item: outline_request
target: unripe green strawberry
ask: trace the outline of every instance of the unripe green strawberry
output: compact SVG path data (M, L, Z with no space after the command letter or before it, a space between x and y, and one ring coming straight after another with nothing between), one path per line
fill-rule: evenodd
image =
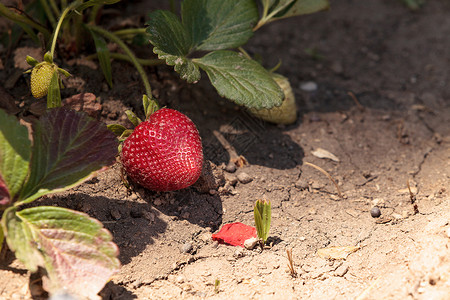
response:
M39 98L43 97L47 95L51 80L54 73L57 69L56 65L47 62L43 62L33 67L31 75L31 90L32 94L35 98Z
M130 136L124 141L121 153L121 161L126 172L129 177L136 182L146 188L157 191L171 191L185 188L196 182L200 175L202 170L203 160L202 143L197 129L192 121L185 115L175 110L171 109L163 108L150 115L148 119L138 125Z
M288 78L274 72L272 75L273 78L283 91L285 95L285 98L280 106L269 109L250 109L250 112L254 115L266 121L277 124L284 124L286 125L294 123L297 119L297 110L295 101L295 97L290 84Z

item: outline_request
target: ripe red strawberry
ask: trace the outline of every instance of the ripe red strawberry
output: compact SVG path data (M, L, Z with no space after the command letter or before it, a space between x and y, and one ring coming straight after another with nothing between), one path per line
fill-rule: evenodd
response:
M203 156L201 140L197 129L192 121L185 115L175 110L164 108L155 112L145 121L139 124L128 138L124 141L121 154L122 163L128 176L136 182L146 188L157 191L168 191L186 188L196 182L201 173L203 161Z

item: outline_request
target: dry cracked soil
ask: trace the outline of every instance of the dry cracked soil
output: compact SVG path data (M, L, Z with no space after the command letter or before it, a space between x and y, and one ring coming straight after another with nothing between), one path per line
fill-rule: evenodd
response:
M260 54L266 67L282 62L279 72L289 78L297 100L299 118L294 125L280 126L262 122L218 95L205 78L195 85L184 84L167 66L147 67L153 89L161 104L182 111L196 123L203 140L205 157L212 171L204 184L179 191L164 193L151 192L135 186L130 191L122 184L119 163L74 189L39 200L38 204L58 205L82 211L99 220L110 230L119 248L122 267L99 294L105 299L450 299L450 88L450 1L428 0L419 11L409 11L400 1L384 0L333 0L329 11L275 22L257 32L246 48L250 54ZM89 91L97 96L101 105L99 119L107 123L121 123L127 126L123 113L125 109L139 110L142 90L136 71L125 62L113 62L114 88L108 89L95 62L78 59L66 66L74 75L64 91L66 96ZM272 204L272 223L268 245L263 251L219 244L210 238L224 223L239 222L254 226L253 205L257 199L270 199ZM42 299L30 273L8 252L0 265L0 299ZM12 85L13 74L24 72L3 49L0 79L3 97L12 97L23 115L29 115L32 99L26 86L28 78L21 74ZM141 1L127 1L117 23L144 19L142 12L158 5ZM343 259L328 259L318 254L319 248L357 247ZM249 162L232 173L224 169L234 155L230 148ZM320 167L331 175L342 193L341 197L330 179L309 164ZM286 250L291 250L296 277L289 272ZM318 148L334 154L333 159L318 157ZM375 219L370 212L373 207L379 208L382 215ZM151 50L139 48L137 54L150 56ZM248 180L239 181L240 173L245 173Z

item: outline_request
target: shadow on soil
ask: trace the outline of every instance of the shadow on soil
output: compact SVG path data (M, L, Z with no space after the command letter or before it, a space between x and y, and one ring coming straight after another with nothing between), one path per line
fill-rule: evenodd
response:
M140 203L104 197L105 196L91 196L84 193L71 193L64 196L54 196L50 198L39 201L38 205L55 205L87 213L91 217L100 221L113 235L113 240L119 248L120 252L119 258L122 264L126 264L130 262L131 258L142 252L148 244L152 244L167 228L167 223L159 217L161 213L150 205L146 203ZM153 215L153 221L148 220L150 215Z

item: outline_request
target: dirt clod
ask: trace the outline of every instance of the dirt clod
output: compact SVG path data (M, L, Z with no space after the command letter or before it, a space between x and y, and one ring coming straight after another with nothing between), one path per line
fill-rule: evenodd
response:
M242 172L237 175L237 178L241 183L246 184L254 180L253 179L249 174L248 174L244 172Z

